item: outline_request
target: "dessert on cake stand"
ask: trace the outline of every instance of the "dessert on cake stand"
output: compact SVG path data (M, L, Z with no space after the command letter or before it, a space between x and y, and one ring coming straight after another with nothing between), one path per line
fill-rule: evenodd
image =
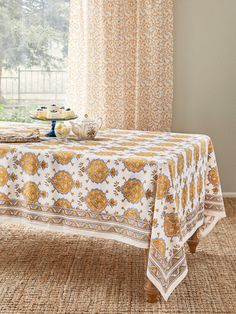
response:
M77 119L79 117L77 116L65 118L57 118L59 119L54 118L50 119L44 118L38 118L31 115L30 117L35 120L44 121L50 121L51 123L51 130L44 136L51 137L56 137L55 129L56 125L56 122L63 122Z

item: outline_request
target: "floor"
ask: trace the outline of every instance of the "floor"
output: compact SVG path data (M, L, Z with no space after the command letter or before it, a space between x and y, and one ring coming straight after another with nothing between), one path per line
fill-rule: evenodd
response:
M173 293L168 302L161 299L155 304L148 304L145 300L143 290L145 279L145 254L144 250L133 247L113 241L106 241L74 235L47 232L18 225L7 226L0 223L0 314L55 313L80 313L103 314L138 313L236 313L236 199L226 199L225 201L228 217L220 221L214 230L201 242L195 255L187 254L189 269L188 275Z

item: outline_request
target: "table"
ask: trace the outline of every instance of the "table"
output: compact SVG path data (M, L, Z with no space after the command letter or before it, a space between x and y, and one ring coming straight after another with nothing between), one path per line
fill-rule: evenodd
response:
M120 130L113 129L101 131L95 141L78 141L71 139L67 142L61 142L55 139L45 139L39 143L15 144L0 144L0 220L10 222L26 222L52 230L70 232L116 240L145 249L147 253L147 281L145 288L149 302L155 302L157 298L157 288L166 301L188 272L184 243L189 242L191 251L195 252L199 239L208 234L221 217L225 217L225 213L215 155L211 139L205 135L200 135ZM38 127L45 133L45 125L0 123L0 133L12 131L20 133Z

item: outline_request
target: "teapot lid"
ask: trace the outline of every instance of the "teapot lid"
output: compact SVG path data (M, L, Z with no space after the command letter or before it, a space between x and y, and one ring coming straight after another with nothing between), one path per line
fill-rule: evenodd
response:
M89 119L88 114L85 114L84 117L84 119L80 121L83 122L95 122L95 120L91 119Z

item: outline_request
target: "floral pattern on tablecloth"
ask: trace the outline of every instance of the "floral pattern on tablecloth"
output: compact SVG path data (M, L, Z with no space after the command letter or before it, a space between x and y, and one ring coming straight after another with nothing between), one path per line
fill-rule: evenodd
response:
M9 144L0 144L0 216L20 218L46 226L57 226L59 230L66 230L113 239L143 248L150 248L148 258L147 275L166 300L174 289L187 274L187 266L184 248L184 244L194 232L198 230L199 237L206 235L225 214L220 183L213 146L209 137L205 135L198 135L111 129L101 131L95 141L78 141L73 138L65 142L55 139L45 138L39 143ZM46 125L1 123L0 133L15 132L22 132L39 127L45 133Z

